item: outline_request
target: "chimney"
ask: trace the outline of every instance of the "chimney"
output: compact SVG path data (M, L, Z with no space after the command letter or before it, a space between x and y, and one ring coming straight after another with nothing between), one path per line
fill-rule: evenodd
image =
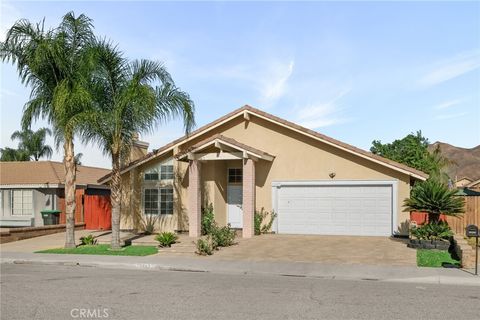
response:
M133 142L130 151L129 162L132 162L146 155L148 151L149 143L147 142L141 141L140 142L138 133L135 133L133 138Z

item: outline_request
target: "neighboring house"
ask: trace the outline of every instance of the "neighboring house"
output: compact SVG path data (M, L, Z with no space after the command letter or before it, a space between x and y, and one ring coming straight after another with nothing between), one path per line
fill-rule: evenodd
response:
M62 210L61 223L65 221L64 214L65 203L64 198L64 166L62 162L46 161L25 161L23 162L0 162L0 226L14 227L19 226L43 226L43 220L41 214L41 210ZM83 195L91 195L110 196L108 187L98 184L97 180L111 170L85 166L77 166L76 195L77 203L75 222L85 222L85 215L89 215L89 220L96 219L90 215L103 215L98 209L84 212L83 208L92 208L91 204L83 206Z
M460 188L466 187L470 184L472 183L472 179L471 179L467 177L462 177L460 178L456 178L455 185L455 187Z
M213 204L216 221L221 225L229 224L234 228L243 229L243 237L253 236L253 219L255 210L274 210L278 215L273 225L274 231L285 234L311 234L385 236L408 233L409 213L403 211L403 200L409 196L411 187L415 180L425 180L428 175L402 164L383 158L300 126L249 106L245 106L232 112L193 132L135 160L124 167L121 172L125 191L122 196L121 229L139 229L145 216L151 214L159 215L158 230L189 231L190 236L200 236L201 208L209 203ZM107 175L98 181L105 184L111 177Z
M470 183L466 185L467 188L474 189L479 189L480 191L480 179L476 179L478 180L472 181Z

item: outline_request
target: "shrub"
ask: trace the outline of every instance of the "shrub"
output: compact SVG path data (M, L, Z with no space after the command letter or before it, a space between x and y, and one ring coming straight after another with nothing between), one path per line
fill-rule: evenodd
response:
M447 240L454 235L452 231L446 222L441 221L439 222L432 222L419 227L412 228L410 232L413 237L422 240L439 240L443 239Z
M197 249L196 253L200 255L212 255L214 250L216 249L216 246L212 237L211 236L207 236L205 237L199 238L196 243L196 247Z
M419 211L428 213L428 222L438 222L441 213L442 214L453 216L457 216L465 212L464 205L464 199L457 195L457 189L449 189L447 185L435 179L431 178L423 182L416 183L411 192L411 197L404 200L404 207L409 211Z
M216 246L217 247L226 247L230 246L234 244L235 237L236 235L235 230L230 229L230 224L228 224L228 225L224 227L220 227L216 226L213 228L212 233L211 235Z
M86 236L80 238L81 244L82 245L93 245L97 244L97 240L95 238L92 234L90 234Z
M177 238L178 239L177 235L171 232L163 232L159 234L154 238L160 243L161 248L162 247L171 247L172 244L176 243Z
M143 216L145 217L144 218L142 226L142 230L145 235L150 235L154 232L155 226L156 223L159 217L159 215L153 214L147 214Z
M255 212L254 219L254 225L255 235L260 235L260 234L269 232L277 215L273 210L269 215L269 211L265 211L263 207L262 207L260 211L256 210ZM264 223L264 221L267 217L268 216L270 216L270 220L269 219L268 223Z
M202 235L206 235L211 234L216 225L214 216L213 205L208 203L207 207L203 208L202 212L201 229Z

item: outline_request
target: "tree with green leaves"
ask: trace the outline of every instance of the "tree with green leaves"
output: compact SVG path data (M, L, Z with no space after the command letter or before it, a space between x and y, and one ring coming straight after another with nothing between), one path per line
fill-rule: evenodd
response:
M23 150L31 159L32 157L34 161L39 161L39 159L43 157L50 158L53 152L52 148L46 144L46 139L47 135L52 135L51 130L47 128L42 128L36 131L33 131L29 129L25 129L21 131L16 131L12 134L11 139L14 140L19 140L18 150Z
M445 182L449 179L443 170L451 163L441 153L438 147L431 152L428 150L429 142L427 138L422 135L421 131L417 131L416 134L412 133L401 139L397 139L391 143L382 144L379 140L373 140L370 150L373 153L406 165L426 173Z
M18 21L8 30L5 41L0 44L0 58L4 61L11 62L17 66L17 71L22 83L31 89L30 100L25 104L22 119L22 127L26 129L31 127L32 122L40 118L46 119L52 127L57 146L63 143L64 154L66 213L66 248L75 247L74 228L76 166L74 158L74 138L78 124L77 117L87 110L92 100L89 88L94 63L92 46L94 40L92 20L82 14L77 17L71 12L65 15L58 27L51 29L45 29L43 21L36 24L24 19Z
M443 214L451 216L458 216L465 212L463 197L457 195L457 189L449 189L448 186L437 179L428 179L425 181L416 183L411 192L410 198L405 199L404 204L405 210L410 211L428 212L428 223L438 223L440 215Z
M120 172L122 163L128 161L129 152L136 134L152 132L159 125L173 118L182 118L186 133L194 126L194 104L188 95L176 87L171 77L162 64L147 60L140 60L128 61L116 47L105 41L98 41L96 48L96 71L91 82L94 101L94 110L79 117L79 122L83 124L81 132L84 140L96 142L106 155L110 156L112 163L111 183L112 229L111 249L120 249L120 231L121 199L122 186Z
M7 148L0 148L0 154L1 152L0 161L10 162L13 161L30 161L30 157L24 150L5 147Z

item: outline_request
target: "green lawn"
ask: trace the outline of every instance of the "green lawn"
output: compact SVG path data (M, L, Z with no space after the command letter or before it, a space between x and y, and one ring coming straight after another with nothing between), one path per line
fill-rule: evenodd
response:
M460 266L460 261L453 259L448 251L442 250L437 250L417 249L417 265L420 267L443 267L444 263Z
M127 246L118 251L114 251L110 250L110 245L104 244L97 245L84 245L69 249L61 248L50 249L46 250L38 251L35 253L42 253L65 254L78 254L101 255L131 256L145 256L155 254L158 252L158 248L154 246Z

